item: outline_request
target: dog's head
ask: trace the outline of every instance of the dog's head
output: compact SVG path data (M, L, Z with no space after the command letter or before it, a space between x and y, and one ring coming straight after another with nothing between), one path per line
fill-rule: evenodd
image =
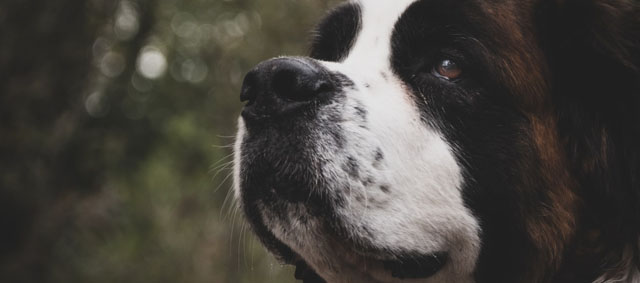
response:
M634 261L638 234L637 185L631 174L638 173L636 135L624 136L624 130L638 134L638 125L632 124L638 104L637 37L636 5L629 1L601 1L364 0L348 2L336 8L320 23L309 57L280 57L263 62L245 76L241 98L246 104L240 119L235 152L235 194L255 232L267 247L286 262L299 265L298 277L310 280L318 275L328 282L394 282L406 279L428 282L502 282L597 279L599 268ZM575 273L575 267L594 269ZM622 171L610 174L611 165Z

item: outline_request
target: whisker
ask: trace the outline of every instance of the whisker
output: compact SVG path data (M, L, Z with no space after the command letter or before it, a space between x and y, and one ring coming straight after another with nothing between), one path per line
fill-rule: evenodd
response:
M237 202L233 201L232 203L233 207L230 211L229 209L229 215L228 213L229 218L234 217L238 214L241 208L240 204Z
M237 214L237 211L233 213L231 217L231 232L228 240L229 244L229 245L227 246L232 247L234 242L233 241L234 237L233 237L236 231L236 222L235 222ZM232 256L232 249L229 249L229 256Z
M227 188L227 193L225 196L223 202L222 200L222 205L220 208L220 212L222 212L222 211L226 205L234 191L232 186L229 186L228 190ZM233 172L226 175L228 176L224 178L220 184L214 191L214 193L218 191L223 184L233 175Z
M239 244L237 249L238 253L237 259L238 261L238 268L240 269L241 265L242 266L240 262L242 261L244 263L244 267L246 267L246 258L244 255L246 251L245 246L246 246L245 237L244 239L246 224L247 223L243 222L241 223L240 234L238 240Z
M254 254L255 248L255 239L251 236L253 235L249 235L250 243L250 269L253 273L254 269L254 258L255 252Z
M211 178L212 181L223 171L232 169L233 161L231 161L219 166L219 167L216 172ZM232 173L233 171L229 172Z
M233 148L235 143L230 143L232 144L224 145L218 145L212 144L211 147L216 148L223 148L221 149Z
M231 153L221 158L216 162L215 163L210 165L210 169L212 168L216 168L214 167L224 161L227 161L227 159L233 156L233 153Z
M219 138L230 139L235 139L236 137L235 135L229 136L221 135L217 135L215 136Z

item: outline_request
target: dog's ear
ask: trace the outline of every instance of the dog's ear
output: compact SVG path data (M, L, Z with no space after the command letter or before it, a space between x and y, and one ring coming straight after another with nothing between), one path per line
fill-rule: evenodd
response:
M640 0L542 0L536 18L541 43L548 60L552 96L559 120L559 130L564 142L576 176L582 183L578 184L585 197L586 207L595 209L586 213L594 215L590 220L600 229L608 229L605 233L609 240L624 245L630 241L637 242L640 231Z

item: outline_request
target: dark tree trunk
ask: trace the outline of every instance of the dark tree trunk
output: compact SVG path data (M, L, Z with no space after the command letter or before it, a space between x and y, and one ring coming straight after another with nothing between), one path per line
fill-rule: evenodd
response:
M86 126L89 118L84 112L83 101L92 65L91 48L97 34L112 14L116 1L59 0L55 1L20 0L5 0L0 2L0 231L0 277L11 282L40 282L50 243L56 234L56 229L65 222L72 193L95 191L100 181L101 163L86 154L92 150L92 145L79 137Z

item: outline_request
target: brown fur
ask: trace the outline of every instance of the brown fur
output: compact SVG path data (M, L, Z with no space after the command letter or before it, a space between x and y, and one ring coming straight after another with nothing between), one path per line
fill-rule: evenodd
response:
M594 15L584 15L592 22L582 23L585 30L559 36L577 40L576 44L593 44L593 46L571 46L575 48L596 48L598 52L618 62L625 67L637 71L638 43L640 36L638 18L633 22L625 22L632 15L639 15L639 2L610 0L588 1L541 1L481 1L477 4L485 13L471 18L484 28L487 36L481 40L502 79L513 93L520 94L515 98L530 122L529 128L534 150L539 162L536 169L526 165L524 169L538 171L543 178L543 184L538 180L526 180L528 172L523 172L523 190L539 191L545 201L532 207L523 207L522 213L525 217L525 225L535 249L534 255L529 260L531 268L530 273L522 276L524 282L547 282L555 278L555 282L576 282L585 276L574 276L576 269L589 268L600 268L608 264L611 274L621 273L620 269L629 268L624 262L637 262L637 256L626 250L633 250L637 243L631 243L619 249L608 250L599 227L585 227L589 204L582 199L578 181L570 159L576 159L572 152L566 150L572 146L558 128L559 112L550 95L554 87L550 78L553 74L552 66L545 64L551 59L540 42L544 35L535 26L540 19L536 18L540 6L551 5L560 11L570 10L575 5L593 5ZM601 128L595 155L587 155L581 165L582 175L590 175L592 171L602 170L610 165L608 153L612 143L606 128ZM575 35L589 37L575 39ZM496 34L502 35L496 38L491 36ZM492 41L497 38L501 41Z

